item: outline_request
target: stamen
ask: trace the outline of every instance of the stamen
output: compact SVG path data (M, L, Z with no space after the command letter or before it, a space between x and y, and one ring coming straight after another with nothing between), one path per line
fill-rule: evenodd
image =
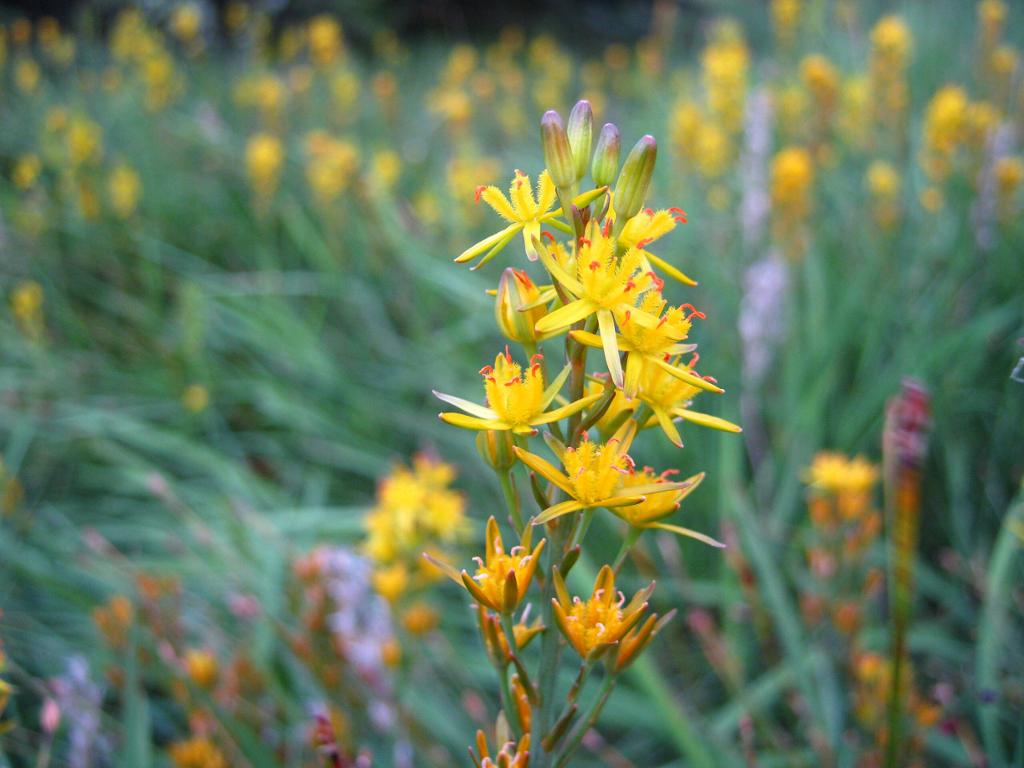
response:
M545 230L541 232L541 238L547 238L553 245L556 241L554 235L550 232Z
M601 268L599 267L601 266L599 261L595 260L588 265L591 271L596 271Z
M640 240L636 243L636 248L642 250L646 248L652 241L653 243L654 238L647 237L649 238L644 238Z
M487 185L481 185L476 188L475 193L475 202L478 203L480 202L483 191L487 190Z
M674 214L673 218L679 223L688 223L687 213L682 209L678 207L673 207L668 209L670 213Z

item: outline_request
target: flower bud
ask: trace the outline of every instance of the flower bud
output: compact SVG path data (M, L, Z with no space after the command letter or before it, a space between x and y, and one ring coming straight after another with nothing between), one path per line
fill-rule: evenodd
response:
M548 313L545 305L536 306L521 312L520 307L535 301L540 297L540 291L525 271L509 267L504 270L498 285L495 306L495 315L498 327L507 338L520 344L531 344L537 342L537 334L535 330L535 324Z
M636 144L627 157L618 178L614 193L613 202L616 213L623 223L634 216L641 210L649 188L657 155L657 143L651 135L645 135Z
M477 449L479 454L487 464L497 471L506 471L514 465L517 459L512 449L512 432L505 430L497 431L482 431L478 433L476 440Z
M593 127L593 113L590 103L585 100L580 100L573 108L568 116L567 137L573 158L575 178L576 183L582 179L586 173L591 154Z
M612 184L618 171L621 141L619 130L615 124L606 122L599 135L597 144L594 154L591 172L595 185L599 187L608 186Z
M556 187L560 189L569 189L575 182L575 170L572 153L564 126L560 116L555 110L549 110L543 116L541 122L541 135L545 161L547 168Z

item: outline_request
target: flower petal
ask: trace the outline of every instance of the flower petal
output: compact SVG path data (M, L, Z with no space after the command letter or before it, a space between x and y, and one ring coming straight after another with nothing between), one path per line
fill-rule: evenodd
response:
M521 228L521 224L515 223L493 234L471 246L464 251L455 259L455 263L462 263L471 260L480 254L492 248L501 241L504 237L510 237Z
M613 383L619 388L623 388L623 372L617 342L614 320L610 310L598 310L597 315L598 322L606 363Z
M676 280L688 286L697 286L697 282L680 271L668 262L654 254L644 251L644 256L654 265L658 267L671 277Z
M716 385L694 374L688 369L677 367L655 357L651 357L650 359L669 374L693 386L703 390L721 394L724 390Z
M542 458L526 451L514 445L513 450L518 458L528 467L567 493L572 495L573 489L568 477Z
M584 299L580 299L571 302L548 314L539 320L535 325L535 330L539 333L546 333L565 328L593 314L596 308L592 302Z
M684 527L666 523L656 522L645 526L645 528L654 528L675 533L679 535L695 539L714 547L721 548L725 548L725 544L705 534Z
M547 424L561 419L576 413L595 402L604 396L603 392L584 397L576 401L547 412L532 421L532 424L537 425Z
M489 420L494 420L498 418L497 414L491 409L468 400L436 391L437 390L431 390L435 397L468 413L479 418Z
M480 193L480 198L485 202L503 218L510 222L520 222L521 220L512 206L508 198L495 186L488 186Z
M571 499L559 503L549 507L531 521L533 526L541 525L559 517L583 509L585 506L575 499Z
M683 443L681 437L671 417L668 412L660 408L654 409L658 422L662 429L671 441L678 447L683 448Z
M571 371L571 364L566 364L556 377L550 383L542 395L542 403L541 410L546 409L551 402L560 391L564 383Z
M742 432L742 428L738 425L721 418L698 412L679 408L673 410L673 413L681 417L685 420L702 426L718 430L736 433Z
M480 430L508 430L511 426L502 421L484 419L460 413L448 412L439 413L439 417L443 421L454 426L467 429Z

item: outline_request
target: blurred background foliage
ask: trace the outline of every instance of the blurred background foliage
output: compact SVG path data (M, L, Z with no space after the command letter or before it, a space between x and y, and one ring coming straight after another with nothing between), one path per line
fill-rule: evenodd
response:
M9 685L0 765L315 765L315 717L322 712L347 753L371 750L378 764L451 765L496 700L462 594L441 584L417 597L442 626L400 604L358 618L376 666L359 666L351 637L339 641L328 602L376 606L359 551L378 479L419 450L456 464L473 526L467 557L501 491L477 460L472 436L440 425L431 388L469 396L500 338L490 321L497 265L470 273L450 261L495 222L474 200L475 187L541 170L536 118L583 95L631 141L648 132L661 141L652 201L685 207L689 217L661 253L701 284L678 294L708 315L695 330L703 362L728 393L711 406L746 428L742 439L684 429L685 451L655 442L639 460L709 477L685 505L687 523L729 542L726 555L667 539L648 541L630 584L658 576L657 610L683 609L611 704L583 762L618 765L873 765L878 681L886 649L884 593L868 585L885 563L882 532L869 534L848 585L834 584L803 473L822 449L879 458L884 403L911 374L931 390L933 427L925 475L917 607L909 641L921 714L915 760L922 765L1018 765L1024 748L1021 566L1024 385L1010 375L1024 351L1024 228L1021 223L1021 7L989 2L796 2L481 6L474 3L103 4L54 7L62 23L8 4L0 44L0 277L5 299L0 370L0 628ZM619 532L599 520L594 529L613 556ZM843 602L852 624L821 619ZM860 503L865 516L880 505L878 494Z

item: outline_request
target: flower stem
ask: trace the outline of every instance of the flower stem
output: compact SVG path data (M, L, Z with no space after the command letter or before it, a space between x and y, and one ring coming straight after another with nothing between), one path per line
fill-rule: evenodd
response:
M521 537L524 531L524 527L519 496L511 468L509 468L498 472L499 480L502 488L504 499L512 521L517 533Z
M537 768L546 768L549 764L550 756L543 749L541 743L544 736L551 729L556 704L555 695L561 645L561 639L556 626L552 604L554 593L554 581L550 576L551 567L560 562L564 554L567 526L565 521L554 521L550 535L551 545L548 550L548 577L544 583L542 599L544 630L542 634L537 682L539 689L540 705L532 718L531 749L531 763Z
M567 765L573 753L582 741L583 738L596 722L614 687L616 676L609 673L605 678L599 693L589 713L579 721L568 738L559 758L555 764L555 768L562 768Z

